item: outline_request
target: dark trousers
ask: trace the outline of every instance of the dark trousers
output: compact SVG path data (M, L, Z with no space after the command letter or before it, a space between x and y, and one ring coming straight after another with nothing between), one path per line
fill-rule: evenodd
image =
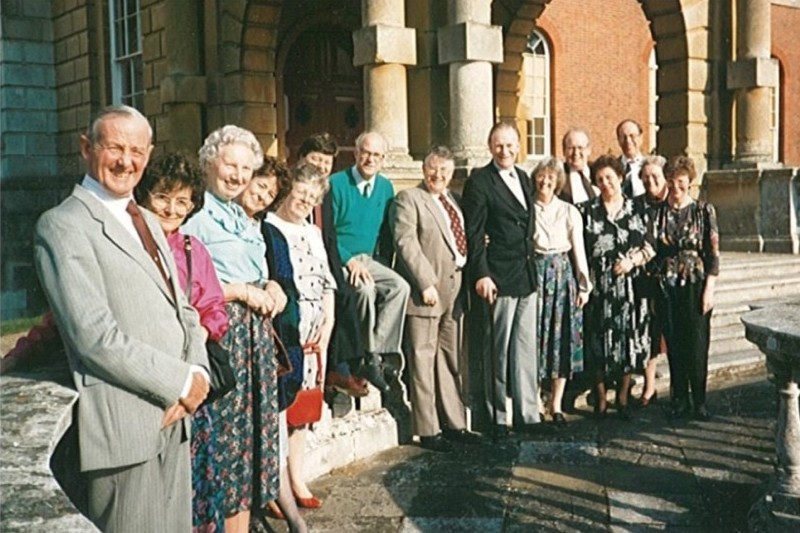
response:
M356 297L354 291L347 285L338 289L335 293L334 304L334 311L336 317L328 351L328 363L327 368L332 371L336 370L339 363L345 362L349 363L350 368L354 370L359 366L360 361L363 357L363 347L361 339L359 317L356 305Z
M667 344L671 380L672 398L675 406L680 407L688 405L690 390L694 408L697 409L705 404L708 369L708 361L711 311L702 315L702 296L705 282L699 282L676 287L666 287L666 297L664 301L664 331Z

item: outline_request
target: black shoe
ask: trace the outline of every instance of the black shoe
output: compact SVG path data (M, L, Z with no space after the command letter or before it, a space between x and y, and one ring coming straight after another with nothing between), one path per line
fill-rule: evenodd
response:
M507 425L494 425L492 434L494 439L505 439L509 437L509 430Z
M668 418L672 420L677 420L687 418L689 415L689 407L685 404L680 403L673 405L668 414Z
M467 429L444 429L442 432L442 437L449 441L470 445L475 445L483 443L483 437L480 433L468 431Z
M356 374L357 376L365 379L383 393L387 393L390 388L383 375L379 356L375 355L366 359Z
M552 414L552 420L555 427L559 429L567 427L567 421L563 413L557 412Z
M710 421L712 417L710 413L707 408L703 405L702 405L696 409L694 415L695 420L702 421Z
M420 436L420 447L428 450L440 452L448 452L452 450L452 445L443 438L441 434L433 436Z
M539 435L548 433L550 430L547 425L540 422L540 423L519 424L514 426L514 431L522 434L533 435Z

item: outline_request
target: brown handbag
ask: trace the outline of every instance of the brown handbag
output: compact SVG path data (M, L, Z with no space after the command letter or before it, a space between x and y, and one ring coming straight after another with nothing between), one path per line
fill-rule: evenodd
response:
M317 365L316 386L308 389L300 389L297 393L294 401L287 409L287 423L289 427L298 427L314 423L319 421L321 417L323 400L322 379L322 371L321 350L317 344L303 346L305 356L315 355L317 359Z
M289 356L288 351L273 327L272 334L276 350L275 355L277 362L277 376L280 377L292 371L292 365Z

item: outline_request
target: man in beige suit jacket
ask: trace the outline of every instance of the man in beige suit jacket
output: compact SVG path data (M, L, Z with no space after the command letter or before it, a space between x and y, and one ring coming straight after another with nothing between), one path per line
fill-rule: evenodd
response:
M152 149L152 129L140 112L125 105L103 109L81 140L81 152L87 163L87 174L64 202L42 215L36 226L34 248L36 267L64 341L74 382L79 394L76 415L81 483L85 486L86 514L102 531L117 533L139 532L188 533L191 529L191 485L189 455L189 417L208 394L207 358L202 331L197 316L184 297L169 248L156 218L133 203L132 191L142 175ZM144 247L156 241L149 254Z
M462 399L459 362L461 323L463 311L462 270L466 262L466 240L463 217L455 197L447 189L454 172L453 154L445 147L434 147L423 162L424 179L419 186L399 192L395 200L394 235L397 254L397 269L410 284L411 294L407 308L406 334L411 380L411 397L414 425L422 447L437 451L447 451L452 447L448 440L477 444L481 436L466 430L466 414Z

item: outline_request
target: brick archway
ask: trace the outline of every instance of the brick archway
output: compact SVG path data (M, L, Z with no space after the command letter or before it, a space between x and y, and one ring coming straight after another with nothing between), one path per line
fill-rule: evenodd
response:
M712 18L710 3L684 0L638 0L645 17L649 21L659 67L657 86L658 95L657 118L660 128L657 138L658 151L668 154L687 153L700 162L703 168L712 144L718 144L719 139L712 139L709 126L712 114L719 111L710 107L709 100L712 72L709 56L709 23ZM492 3L493 23L503 27L505 60L498 68L496 84L496 104L499 119L517 120L521 85L522 56L528 36L535 27L537 19L549 4L558 0L514 0Z

